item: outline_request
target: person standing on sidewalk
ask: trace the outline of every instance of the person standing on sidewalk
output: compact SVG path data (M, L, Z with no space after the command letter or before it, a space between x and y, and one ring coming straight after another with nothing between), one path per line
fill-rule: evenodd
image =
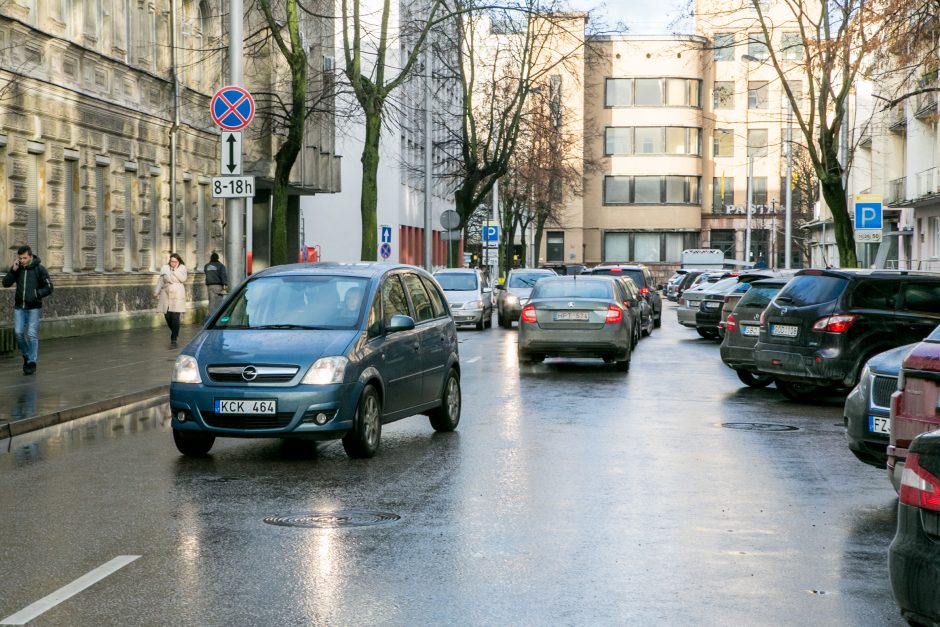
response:
M30 375L36 372L38 356L38 332L42 303L42 299L52 294L53 286L46 268L42 266L40 258L34 255L28 245L17 248L17 255L2 281L3 287L16 286L14 304L14 334L23 357L23 375Z
M180 327L180 316L186 309L185 283L188 276L188 271L180 255L172 252L167 265L162 266L154 293L154 297L158 298L157 309L164 313L165 320L171 332L171 348L176 348Z
M210 315L214 312L221 301L223 288L228 285L228 279L226 267L220 262L218 253L213 252L210 257L210 262L204 266L205 279L208 295L208 314Z

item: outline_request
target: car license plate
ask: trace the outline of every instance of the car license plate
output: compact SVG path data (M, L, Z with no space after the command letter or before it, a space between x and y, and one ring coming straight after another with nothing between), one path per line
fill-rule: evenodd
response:
M554 314L553 320L558 321L586 321L590 318L588 312L580 312L576 311L572 312L566 311L561 311Z
M760 331L759 326L755 325L742 325L742 335L747 336L758 336Z
M239 400L215 399L215 410L216 414L276 414L276 400L272 399L243 399Z
M771 334L775 336L788 337L792 338L797 336L798 334L799 327L794 325L783 325L775 324L771 326Z
M718 309L722 304L721 302L715 301L706 301L705 306L706 309Z
M869 428L870 432L879 434L890 435L890 417L879 416L869 415Z

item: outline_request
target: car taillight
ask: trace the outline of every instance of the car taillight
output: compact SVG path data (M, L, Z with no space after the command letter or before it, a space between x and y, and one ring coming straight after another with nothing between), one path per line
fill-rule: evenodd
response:
M606 316L606 323L618 323L622 322L623 318L623 313L621 309L610 304Z
M536 323L537 319L535 309L532 304L527 305L521 310L520 319L522 322L531 323Z
M735 317L733 314L729 314L727 318L724 323L724 327L727 332L733 332L737 330L737 322Z
M644 296L648 295L650 291L648 287L641 287L643 288L639 288L639 290L640 294Z
M901 476L899 498L901 503L918 508L936 511L940 511L940 480L919 465L919 453L909 453L906 459L904 469Z
M852 325L857 318L857 315L848 314L843 315L837 315L825 317L818 320L814 324L812 328L815 331L821 331L835 333L845 333Z
M683 298L679 298L678 302L679 302L680 305L685 306L686 304L686 300Z

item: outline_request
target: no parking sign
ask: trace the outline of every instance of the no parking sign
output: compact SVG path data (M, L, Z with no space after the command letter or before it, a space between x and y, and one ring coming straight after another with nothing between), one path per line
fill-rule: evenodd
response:
M220 89L214 95L210 104L210 111L214 122L224 130L237 131L246 127L251 121L255 112L255 103L249 92L239 86L228 86Z

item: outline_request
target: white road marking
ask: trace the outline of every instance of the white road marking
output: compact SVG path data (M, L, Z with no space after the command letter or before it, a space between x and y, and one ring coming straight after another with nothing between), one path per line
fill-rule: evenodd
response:
M1 620L0 625L24 625L59 604L91 586L141 557L140 555L124 555L119 556L100 566L72 582L14 614Z
M464 361L464 363L469 364L474 363L481 360L481 356L478 356L471 358Z

